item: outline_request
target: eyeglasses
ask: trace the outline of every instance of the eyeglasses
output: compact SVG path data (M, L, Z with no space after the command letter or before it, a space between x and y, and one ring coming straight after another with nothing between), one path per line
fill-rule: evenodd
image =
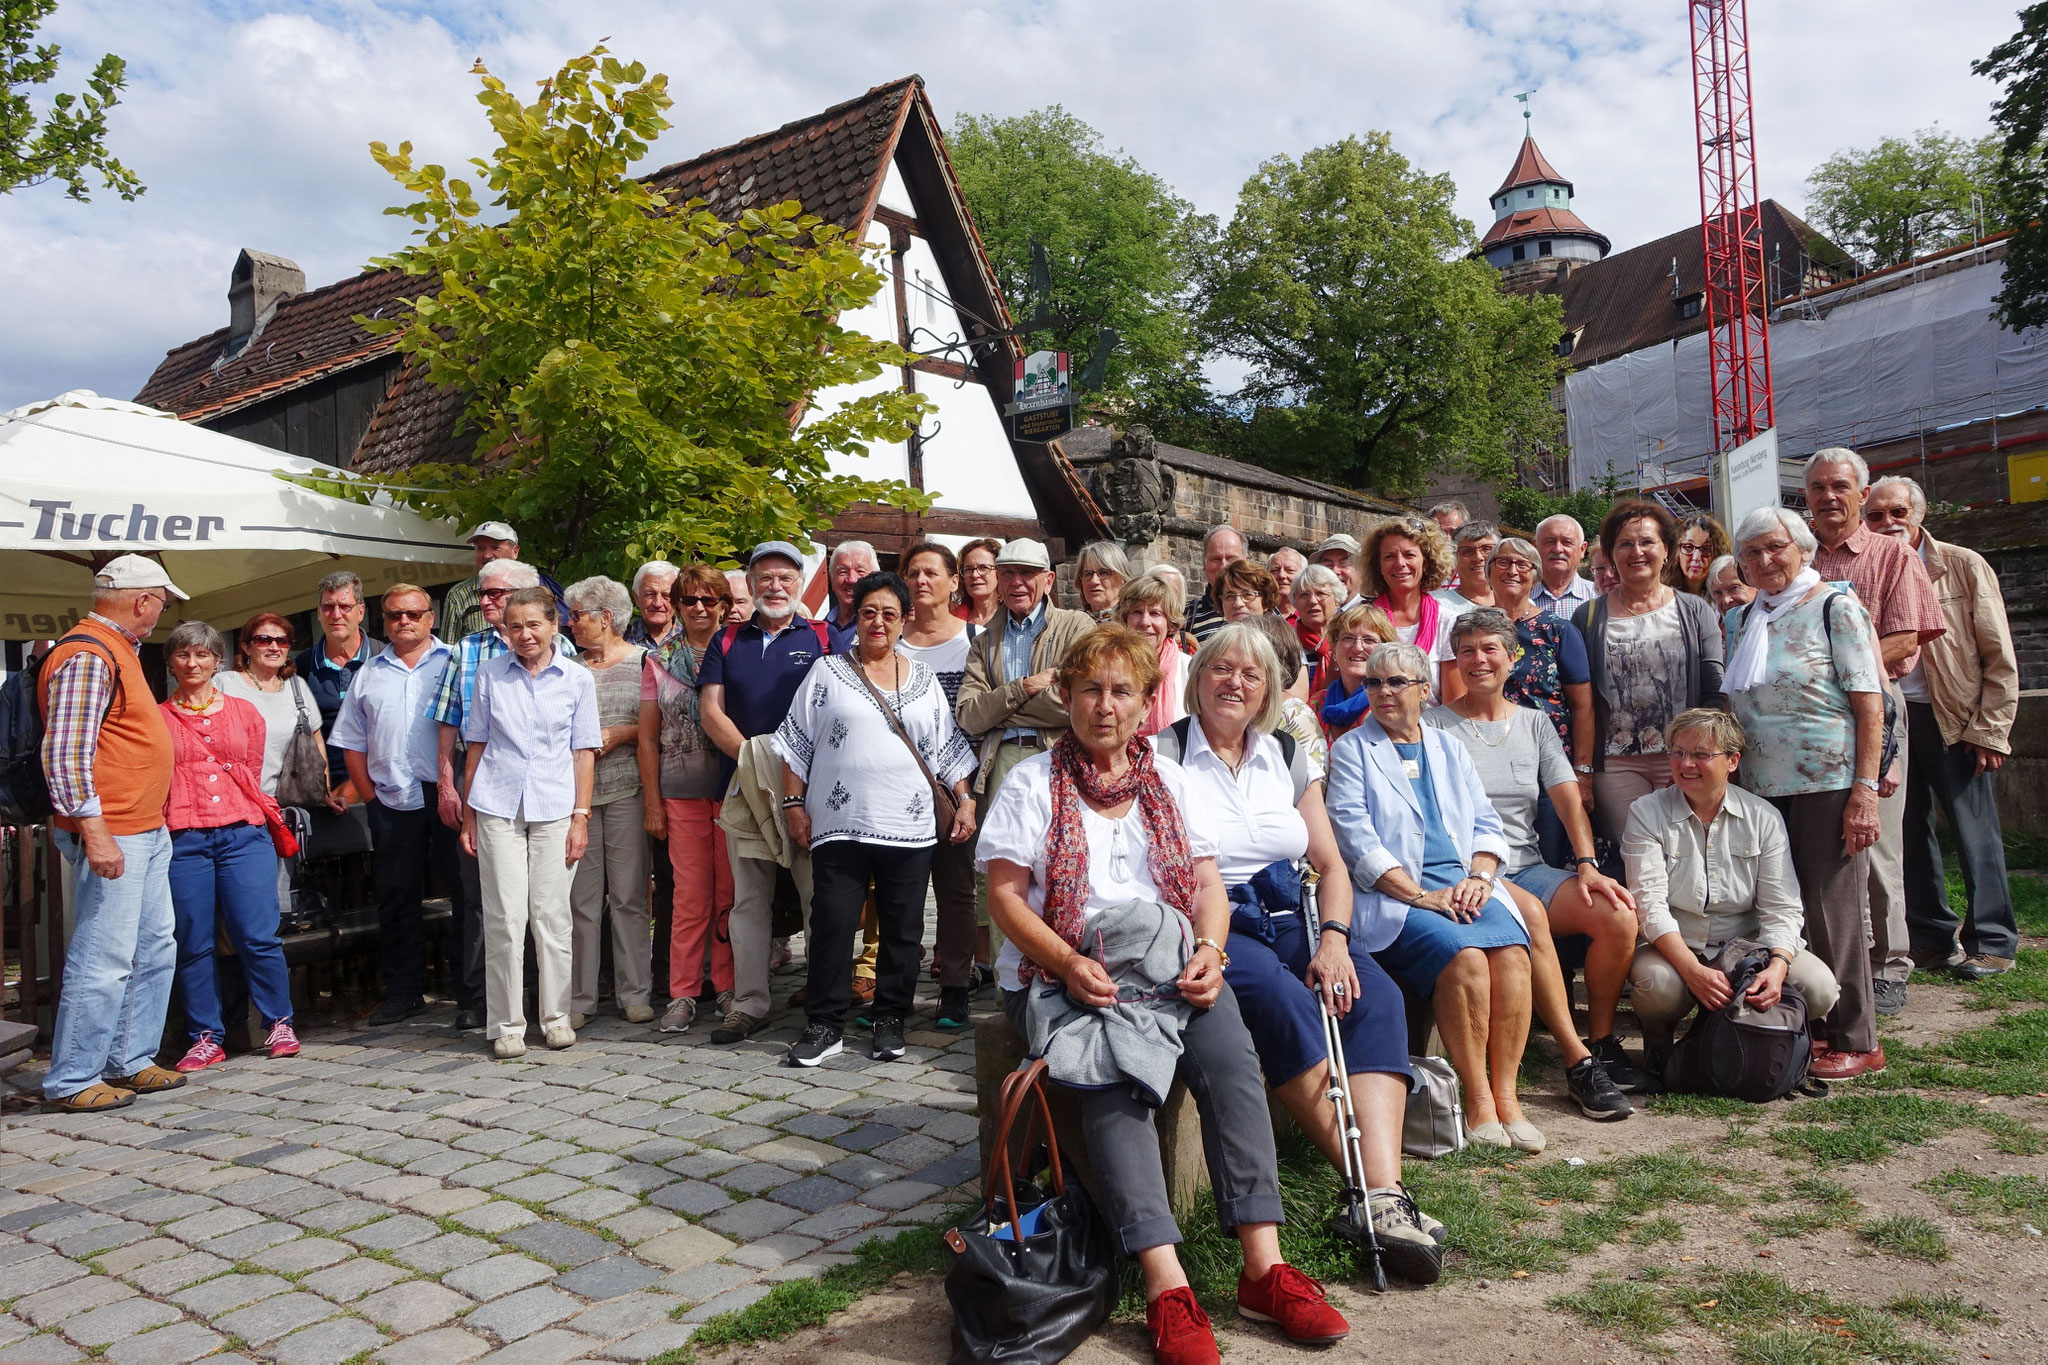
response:
M1615 553L1631 552L1638 553L1650 553L1663 545L1661 538L1652 537L1648 538L1617 541L1614 548Z
M1698 765L1705 765L1713 759L1722 756L1730 756L1732 751L1710 750L1695 751L1675 749L1668 751L1670 759L1681 762L1687 762Z
M716 607L724 600L715 596L690 594L675 596L671 599L676 607Z
M385 621L395 621L412 622L420 620L433 614L433 608L419 609L403 609L387 608L382 611Z
M268 648L288 648L291 642L289 637L273 635L260 635L249 637L247 642L251 647Z
M995 566L991 564L984 565L972 565L964 566L961 572L965 576L978 576L995 572Z
M359 602L346 603L336 602L321 602L318 607L318 612L322 614L333 614L338 615L359 609L363 604Z
M486 588L480 590L479 595L480 600L495 600L509 596L513 590L508 588Z
M1235 668L1226 663L1213 663L1206 670L1209 677L1220 684L1235 681L1247 688L1261 688L1265 682L1265 676L1262 670L1254 667Z
M1364 680L1364 687L1373 690L1400 690L1413 686L1426 686L1426 680L1408 678L1403 675L1385 678L1369 677Z
M1527 560L1518 558L1494 558L1491 563L1491 569L1520 574L1532 574L1535 570L1535 566Z
M1256 590L1232 591L1223 594L1222 601L1228 603L1246 605L1263 605L1264 598L1262 593Z
M1092 568L1083 570L1077 574L1077 578L1092 580L1100 579L1104 580L1120 576L1107 569Z
M871 623L879 621L892 625L901 619L900 611L890 608L863 607L856 614L861 621Z

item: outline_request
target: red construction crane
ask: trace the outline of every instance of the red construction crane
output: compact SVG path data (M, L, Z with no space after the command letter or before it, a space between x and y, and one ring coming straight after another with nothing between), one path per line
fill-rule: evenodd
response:
M1689 0L1705 274L1704 311L1707 320L1715 451L1731 451L1774 425L1762 234L1756 174L1745 0Z

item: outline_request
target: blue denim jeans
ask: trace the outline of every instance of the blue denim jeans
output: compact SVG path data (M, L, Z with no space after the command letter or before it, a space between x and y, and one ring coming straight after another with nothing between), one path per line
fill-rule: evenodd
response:
M289 977L279 936L278 859L265 826L243 823L223 827L173 831L169 878L175 916L178 993L191 1040L210 1033L217 1041L224 1033L215 975L216 924L222 925L242 963L252 1001L267 1026L292 1016Z
M173 847L167 828L114 838L124 857L123 874L112 881L96 875L85 860L82 840L67 831L53 832L61 855L76 867L75 921L66 958L49 1070L42 1085L46 1098L61 1100L109 1077L130 1076L152 1063L161 1041L176 956L169 872Z

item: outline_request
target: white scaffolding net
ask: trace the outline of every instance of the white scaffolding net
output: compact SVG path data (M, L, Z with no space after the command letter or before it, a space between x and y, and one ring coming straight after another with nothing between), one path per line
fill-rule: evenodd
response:
M1818 320L1787 312L1771 323L1774 406L1782 453L1798 458L1824 446L1869 444L2048 404L2048 328L2013 334L1995 322L1990 303L2002 285L2003 262L1994 259L1837 304ZM1648 485L1701 472L1712 445L1705 334L1697 333L1671 343L1649 347L1569 375L1566 391L1573 485L1586 488L1610 473L1631 481L1641 466Z

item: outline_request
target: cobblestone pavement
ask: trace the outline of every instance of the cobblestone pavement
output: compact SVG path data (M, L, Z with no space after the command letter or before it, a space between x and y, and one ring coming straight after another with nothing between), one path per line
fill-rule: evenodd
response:
M174 1091L99 1117L10 1113L0 1125L0 1361L103 1358L129 1365L173 1365L222 1352L305 1365L369 1358L391 1362L647 1360L686 1343L700 1321L763 1297L776 1281L821 1273L865 1241L938 1218L978 1176L972 1037L927 1031L936 994L927 980L901 1062L867 1061L864 1030L849 1030L848 1053L812 1070L779 1065L801 1019L784 1012L771 1029L732 1049L708 1046L709 1016L681 1037L602 1015L562 1053L537 1044L517 1063L492 1061L479 1033L455 1034L448 1005L392 1029L309 1028L298 1059L236 1058ZM776 983L779 1000L801 980L787 972Z

